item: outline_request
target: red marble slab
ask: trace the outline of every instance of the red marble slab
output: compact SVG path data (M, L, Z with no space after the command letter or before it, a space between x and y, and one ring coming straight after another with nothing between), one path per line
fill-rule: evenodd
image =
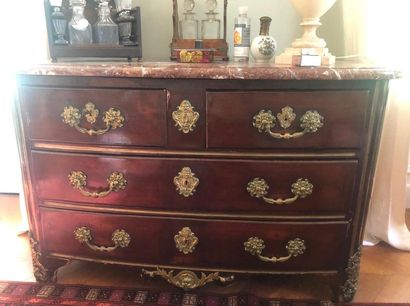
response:
M398 78L401 76L399 71L375 65L365 61L338 61L335 66L327 67L295 67L271 64L271 63L258 64L254 63L239 63L229 62L206 64L193 64L169 62L77 62L51 63L32 65L20 69L17 74L34 75L79 76L116 77L149 78L190 79L243 79L288 80L382 80Z

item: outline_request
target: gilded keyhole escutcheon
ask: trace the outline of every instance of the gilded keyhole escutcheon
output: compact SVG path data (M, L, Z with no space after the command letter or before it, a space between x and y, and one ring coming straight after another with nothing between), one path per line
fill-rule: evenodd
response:
M196 247L196 246L199 242L199 240L191 230L189 227L185 227L180 231L179 231L177 235L174 236L175 245L178 250L186 255L190 254L188 253L193 253Z
M184 167L173 180L176 187L176 189L179 193L181 195L185 197L188 197L193 196L199 184L199 180L192 171L189 167Z
M287 106L287 107L282 108L281 113L278 113L277 116L279 122L282 128L285 129L289 128L292 124L295 119L296 119L296 115L291 107Z
M188 100L183 100L179 106L178 105L177 111L172 112L172 117L175 122L175 126L179 129L178 130L186 134L193 132L200 115L199 114L199 113L194 110L194 108Z

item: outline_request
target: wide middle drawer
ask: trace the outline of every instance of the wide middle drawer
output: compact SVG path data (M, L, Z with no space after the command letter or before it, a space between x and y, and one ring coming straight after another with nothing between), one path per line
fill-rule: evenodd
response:
M187 159L124 157L37 152L32 154L37 193L42 200L65 201L103 206L128 207L143 209L215 213L240 213L328 215L337 215L346 214L351 205L355 187L355 175L357 171L357 160L331 161L286 161Z

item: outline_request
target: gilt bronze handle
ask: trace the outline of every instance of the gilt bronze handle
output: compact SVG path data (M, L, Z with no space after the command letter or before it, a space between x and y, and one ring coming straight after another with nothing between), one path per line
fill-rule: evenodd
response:
M84 196L96 198L102 198L107 196L111 193L120 191L125 189L127 182L123 174L118 172L114 172L107 178L108 188L102 191L88 191L84 188L87 186L87 176L84 172L80 171L72 171L68 176L69 181L73 188L79 190Z
M118 229L114 231L112 235L112 239L114 246L107 247L105 246L97 246L91 243L92 238L90 229L86 227L75 228L77 229L74 232L75 239L82 244L84 243L91 249L95 251L104 252L111 252L119 248L123 248L128 247L131 241L131 237L126 231Z
M143 269L142 272L146 275L152 277L159 276L163 278L173 285L186 290L190 290L204 286L208 283L215 281L219 281L222 283L231 282L234 278L234 276L222 277L219 272L214 272L207 275L203 272L201 272L201 276L199 278L193 271L182 271L175 275L173 270L168 272L164 269L156 268L158 270L150 271Z
M80 123L83 118L84 117L88 123L93 124L95 123L98 117L100 111L97 109L93 103L89 102L85 106L81 113L79 109L71 106L64 107L64 110L61 116L63 118L63 122L74 128L83 134L87 134L91 136L96 135L102 135L106 133L111 130L119 128L123 126L125 120L121 113L121 111L114 108L110 108L109 110L104 112L102 119L105 124L105 128L96 130L94 129L87 129L80 126Z
M290 204L294 202L300 198L304 198L313 193L313 185L306 179L299 179L294 183L293 183L291 187L291 191L294 196L290 198L284 199L278 198L280 199L272 199L266 197L269 187L269 186L265 180L260 178L255 178L247 184L247 189L248 193L253 197L258 198L262 198L266 203L271 204L279 205Z
M323 127L324 123L323 124L324 119L318 112L314 110L310 110L305 113L300 119L300 125L301 131L296 132L292 133L287 132L281 133L272 131L276 124L276 121L279 121L281 127L285 129L289 128L292 124L296 117L291 107L286 107L282 109L282 112L277 114L277 119L274 115L271 110L266 111L262 110L257 114L253 117L253 126L258 129L260 133L266 132L272 137L278 139L290 139L299 138L309 133L316 133L319 129Z
M306 246L304 240L298 238L288 241L286 247L287 253L288 251L288 256L280 257L271 257L261 256L262 252L265 248L265 244L263 240L257 237L250 237L244 244L244 250L252 255L258 256L261 261L275 263L279 263L284 262L289 260L293 257L297 257L298 255L302 255L306 250Z

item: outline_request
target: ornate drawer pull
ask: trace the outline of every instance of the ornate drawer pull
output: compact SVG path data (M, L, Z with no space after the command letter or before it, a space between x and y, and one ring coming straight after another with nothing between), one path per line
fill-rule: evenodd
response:
M199 180L192 171L189 167L184 167L178 174L178 176L174 177L173 181L179 194L185 197L188 197L193 196L199 184Z
M189 134L187 133L193 132L200 115L199 114L199 113L194 111L194 108L188 100L183 100L178 108L178 110L173 112L172 117L175 122L175 126L179 128L177 129L185 134Z
M91 232L87 227L76 228L74 232L75 239L79 241L81 244L85 243L89 248L95 251L106 252L111 252L115 250L120 247L120 248L124 248L129 246L131 239L129 234L123 230L115 230L112 235L112 239L114 246L109 247L101 246L97 246L90 243L92 239Z
M281 133L273 132L272 129L276 124L276 118L270 110L266 111L262 109L258 114L253 117L253 126L258 129L259 133L265 132L277 139L289 139L298 138L303 136L308 133L314 133L318 131L323 125L324 118L315 110L310 110L305 113L300 119L300 128L303 130L298 132L292 133ZM286 107L282 109L282 112L277 114L278 120L282 128L286 129L289 128L296 117L291 107Z
M146 275L151 277L160 276L166 280L173 285L174 285L185 290L189 290L204 286L208 283L215 281L219 281L223 283L229 282L233 280L235 276L221 277L218 272L211 273L207 275L203 272L201 272L201 279L193 272L189 271L182 271L175 275L173 270L168 272L163 269L157 268L157 271L148 271L144 269L141 271Z
M87 183L87 177L85 173L81 171L72 171L68 176L70 183L74 189L78 189L84 196L98 198L102 198L108 196L110 193L125 189L127 182L122 173L115 172L110 175L107 179L108 189L103 191L97 192L92 192L85 190Z
M261 261L275 263L288 261L290 259L299 255L302 255L306 250L306 246L304 240L298 238L288 241L286 248L289 256L281 257L267 257L260 255L265 248L265 244L263 240L257 237L250 237L244 244L244 250L252 255L258 256Z
M102 119L106 125L105 129L93 130L95 129L87 129L79 126L81 120L84 116L88 123L93 124L95 123L98 117L100 111L96 109L93 103L90 102L86 104L84 109L80 113L80 110L71 106L65 107L61 117L63 117L63 122L74 128L83 134L87 134L91 136L96 135L102 135L106 133L112 129L116 129L122 127L125 120L123 116L121 115L121 111L114 108L111 108L107 111L103 113L103 117Z
M267 198L266 196L269 186L265 180L260 178L256 178L247 184L247 189L248 193L253 197L262 198L266 203L271 204L281 205L286 204L290 204L294 202L299 198L304 198L313 193L313 185L306 179L299 179L294 183L293 183L291 187L291 192L295 195L291 198L285 199L278 198L280 199L275 199Z

